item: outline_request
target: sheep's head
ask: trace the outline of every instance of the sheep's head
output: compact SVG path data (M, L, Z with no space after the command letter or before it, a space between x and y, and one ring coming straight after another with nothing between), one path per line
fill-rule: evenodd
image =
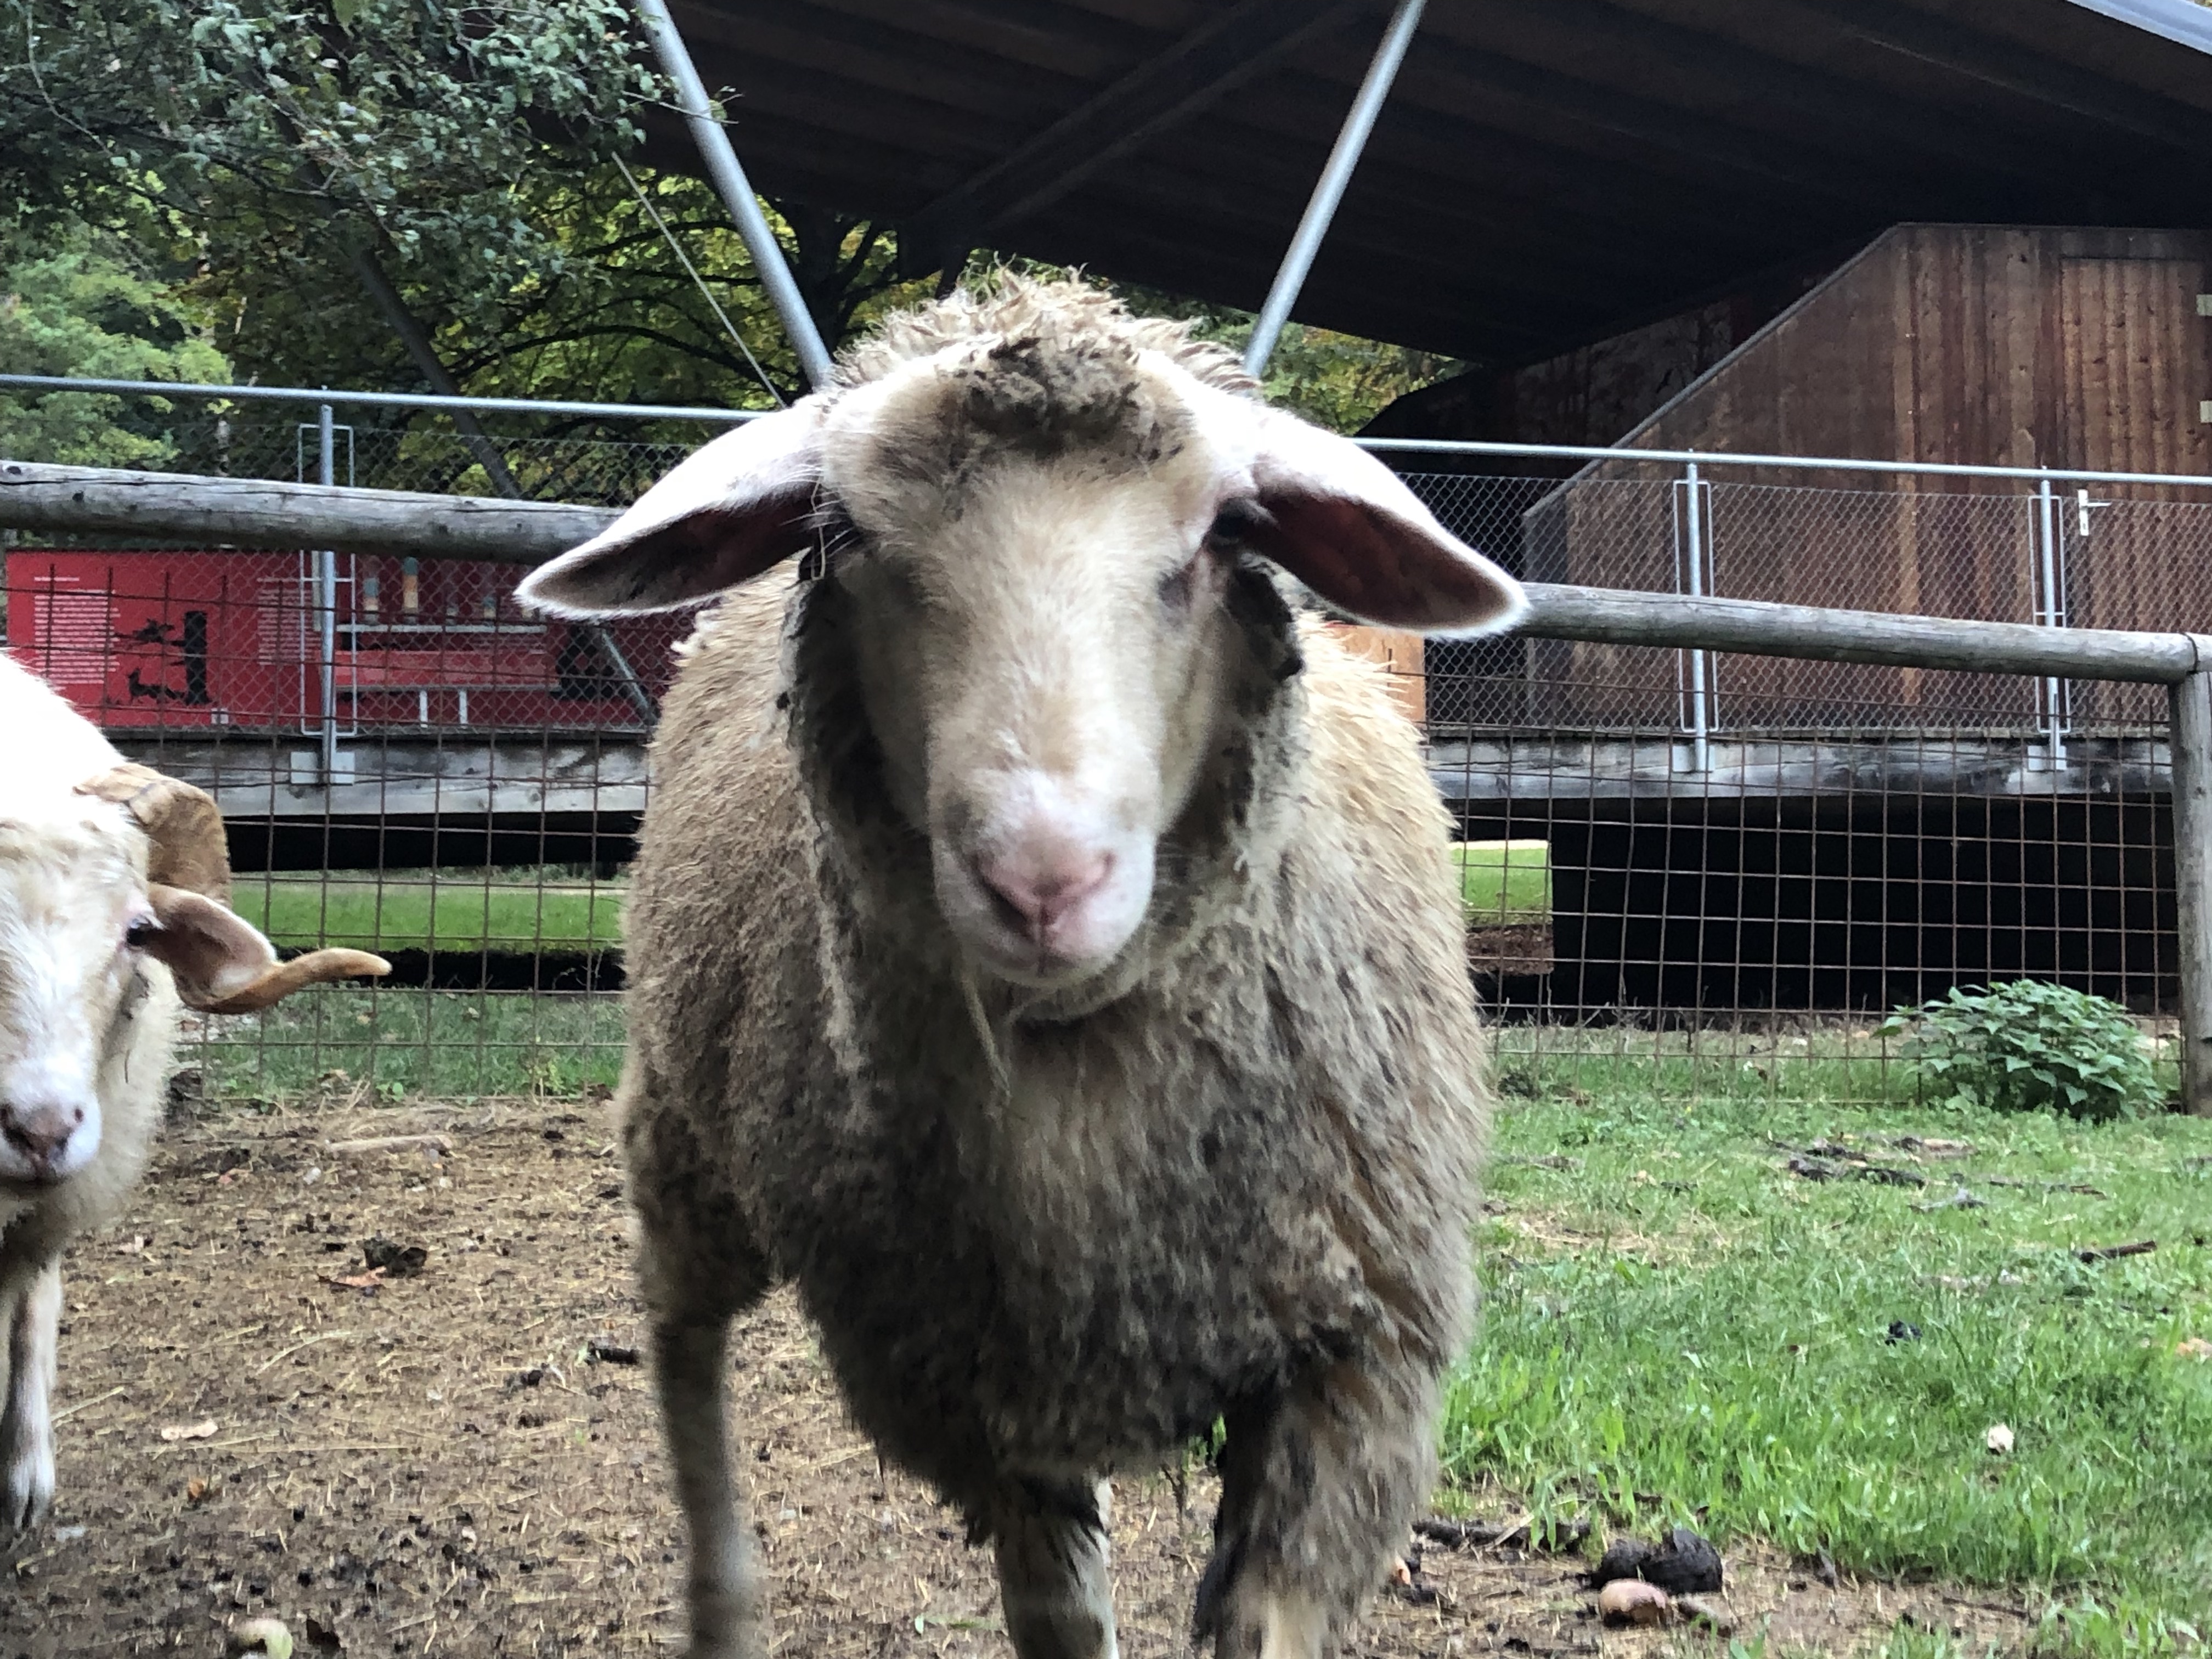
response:
M319 951L280 965L267 939L228 908L229 874L219 811L205 793L140 766L106 769L64 797L33 788L21 802L0 800L0 1188L61 1182L88 1164L101 1140L99 1075L151 989L144 964L164 963L182 1001L198 1009L234 1013L267 1006L305 983L389 970L382 959L352 951Z
M1267 559L1345 611L1396 629L1486 633L1511 624L1523 605L1513 580L1449 536L1390 471L1355 446L1243 395L1235 371L1195 356L1165 329L1079 304L1060 316L1032 304L1020 331L977 331L876 366L876 376L749 424L689 459L605 533L532 574L523 597L562 615L602 616L692 604L818 545L845 599L865 702L897 811L930 839L939 910L972 958L1000 978L1056 988L1097 973L1127 942L1152 901L1156 849L1186 806L1209 750L1236 713L1231 688L1250 646L1237 620Z

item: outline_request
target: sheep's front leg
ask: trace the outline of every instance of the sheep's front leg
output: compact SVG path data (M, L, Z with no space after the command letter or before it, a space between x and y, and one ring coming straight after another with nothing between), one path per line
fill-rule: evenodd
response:
M1017 1481L1010 1484L995 1507L992 1522L1004 1615L1009 1637L1018 1659L1117 1659L1109 1564L1106 1485L1048 1481Z
M4 1403L0 1405L0 1535L27 1528L45 1516L53 1497L55 1475L50 1397L55 1379L62 1291L59 1261L56 1258L24 1278L0 1286L0 1322L4 1322L8 1364Z
M1413 1509L1432 1480L1435 1386L1426 1376L1387 1376L1347 1363L1325 1368L1274 1397L1244 1403L1229 1412L1215 1547L1198 1593L1194 1635L1213 1640L1216 1659L1324 1659L1340 1651L1363 1609L1406 1541Z
M765 1589L742 1516L732 1470L726 1413L729 1317L659 1317L653 1327L653 1358L664 1431L690 1534L689 1605L693 1659L758 1659L767 1652L769 1624Z

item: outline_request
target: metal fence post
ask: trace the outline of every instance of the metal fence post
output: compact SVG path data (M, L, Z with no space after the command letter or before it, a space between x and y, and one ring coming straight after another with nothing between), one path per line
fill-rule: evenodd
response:
M2170 685L2170 744L2179 969L2182 1033L2181 1091L2184 1109L2198 1115L2212 1115L2212 671L2202 669Z
M1684 501L1677 589L1692 598L1706 597L1707 526L1699 465L1693 460L1686 465L1681 487ZM1682 724L1691 737L1692 770L1700 773L1711 771L1709 689L1711 674L1710 653L1701 647L1684 653L1689 691Z
M2041 477L2037 493L2037 549L2035 621L2043 626L2064 626L2064 611L2059 570L2059 521L2051 477ZM2043 751L2039 763L2032 757L2029 769L2060 771L2066 767L2064 724L2067 684L2059 677L2045 677L2039 684L2042 703Z
M336 680L337 600L337 552L325 548L314 555L319 651L319 696L321 776L325 791L336 786L338 770ZM333 409L326 403L319 407L319 482L325 487L336 485Z

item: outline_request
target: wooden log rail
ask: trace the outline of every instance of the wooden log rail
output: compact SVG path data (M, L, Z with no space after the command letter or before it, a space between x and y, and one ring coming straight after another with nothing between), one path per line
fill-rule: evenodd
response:
M309 548L537 564L597 533L617 516L614 508L0 461L0 528L58 534L128 536L152 545ZM1905 666L2172 684L2212 663L2212 639L2188 635L2079 629L1530 583L1531 616L1519 630L1523 635Z
M2183 1097L2190 1110L2212 1115L2212 635L2068 629L1530 583L1531 613L1519 631L1528 636L1936 669L2165 684L2171 688L2174 827L2183 1018ZM322 548L534 565L591 537L617 516L609 508L0 461L0 528L64 534L120 535L168 545Z

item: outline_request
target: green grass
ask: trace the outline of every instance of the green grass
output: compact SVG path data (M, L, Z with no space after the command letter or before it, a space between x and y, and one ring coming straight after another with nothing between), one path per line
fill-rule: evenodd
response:
M619 947L620 885L611 882L588 883L561 872L528 869L452 869L358 872L274 872L239 878L233 907L281 946L309 948L329 945L368 950L416 949L473 953L603 950Z
M1540 923L1548 921L1551 910L1551 883L1548 843L1539 839L1455 843L1451 851L1460 872L1463 902L1471 925L1504 926Z
M209 1096L225 1099L274 1101L365 1093L369 1098L391 1100L422 1096L451 1099L493 1095L572 1095L594 1085L612 1085L619 1072L623 1033L619 1002L611 995L453 993L408 988L373 990L346 986L297 995L264 1014L211 1020L212 1033L180 1057L202 1066Z
M2212 1602L2212 1364L2176 1355L2177 1344L2212 1332L2212 1122L2167 1115L2103 1127L1862 1103L1881 1072L1816 1054L1759 1071L1741 1059L1509 1055L1490 1182L1484 1335L1449 1389L1446 1466L1462 1482L1502 1484L1546 1515L1591 1512L1612 1526L1694 1522L1719 1538L1743 1533L1882 1576L1936 1575L2049 1594L2045 1645L2100 1653L2183 1650ZM1925 1188L1791 1176L1786 1148L1838 1136L1869 1147L1907 1133L1972 1142L1972 1157L1917 1164L1893 1147L1880 1159L1928 1175ZM2154 1254L2085 1266L2070 1249L2147 1238ZM1985 1184L1984 1175L2096 1188L2097 1194ZM1983 1437L2000 1421L2017 1436L2013 1455L1992 1458ZM1986 1207L1917 1209L1965 1185ZM1899 1320L1920 1328L1917 1340L1886 1340Z
M279 872L240 878L234 907L281 947L524 952L619 949L620 881L590 882L556 870L481 868L375 872ZM1550 918L1551 889L1548 844L1540 840L1456 843L1453 848L1469 922L1493 927L1540 923Z

